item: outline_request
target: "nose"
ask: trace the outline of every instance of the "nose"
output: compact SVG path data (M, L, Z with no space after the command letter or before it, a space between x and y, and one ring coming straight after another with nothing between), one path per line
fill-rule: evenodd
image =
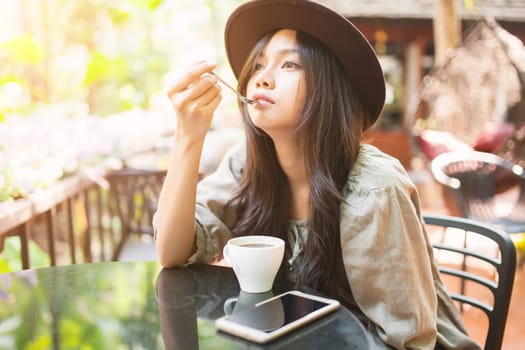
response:
M259 88L263 88L270 89L274 87L274 81L270 73L267 69L265 69L257 73L255 83L256 81L256 87Z

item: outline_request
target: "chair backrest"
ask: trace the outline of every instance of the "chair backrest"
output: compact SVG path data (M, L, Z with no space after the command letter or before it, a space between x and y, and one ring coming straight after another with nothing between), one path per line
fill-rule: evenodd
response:
M110 201L120 220L124 234L134 233L141 234L153 234L152 219L157 207L158 198L164 179L166 171L141 170L125 168L112 173L107 177L110 184Z
M453 198L455 206L461 216L496 225L510 233L521 232L525 231L525 213L522 209L525 204L525 172L523 168L494 154L489 153L472 151L473 152L449 152L440 154L432 161L431 168L433 177L444 186L446 196ZM501 215L497 208L498 202L497 195L505 192L512 188L516 188L519 192L514 203L514 207L509 214Z
M508 235L503 231L480 222L468 219L448 216L434 215L422 215L429 233L436 229L453 236L452 243L444 239L440 242L433 242L436 261L452 299L458 302L462 311L465 303L483 311L488 319L488 328L485 340L485 349L500 349L502 343L511 296L516 266L516 252L513 242ZM492 271L496 276L489 276ZM461 243L457 245L458 239ZM495 253L493 247L497 248ZM459 292L457 287L459 283Z

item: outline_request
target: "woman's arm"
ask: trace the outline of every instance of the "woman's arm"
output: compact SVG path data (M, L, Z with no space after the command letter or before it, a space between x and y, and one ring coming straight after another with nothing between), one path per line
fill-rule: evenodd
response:
M168 94L177 118L177 126L170 157L168 171L159 198L156 221L157 238L156 242L158 258L161 265L168 267L184 264L195 250L195 203L199 164L205 136L210 126L213 115L221 99L220 89L214 76L204 74L212 71L216 65L205 62L200 62L194 66L174 83Z

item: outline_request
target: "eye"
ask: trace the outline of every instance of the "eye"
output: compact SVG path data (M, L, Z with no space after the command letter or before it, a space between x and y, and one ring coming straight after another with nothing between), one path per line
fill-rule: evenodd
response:
M263 69L263 65L259 63L255 63L253 69L254 72Z
M283 63L282 68L289 69L299 68L300 66L299 64L289 61L287 61Z

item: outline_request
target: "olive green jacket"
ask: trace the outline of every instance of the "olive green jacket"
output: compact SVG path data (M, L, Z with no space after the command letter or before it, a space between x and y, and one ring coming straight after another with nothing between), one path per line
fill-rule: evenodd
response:
M362 144L357 161L350 173L343 193L346 200L341 206L341 220L340 224L342 256L349 284L349 291L358 307L383 341L395 349L434 349L437 343L441 348L454 349L480 349L467 335L458 312L448 295L439 275L421 215L417 190L405 170L397 160L383 153L373 146ZM200 182L197 190L196 225L197 252L190 258L190 262L213 262L222 258L222 248L231 235L230 228L236 219L234 209L226 205L238 185L245 157L244 145L242 144L228 152L215 173Z

